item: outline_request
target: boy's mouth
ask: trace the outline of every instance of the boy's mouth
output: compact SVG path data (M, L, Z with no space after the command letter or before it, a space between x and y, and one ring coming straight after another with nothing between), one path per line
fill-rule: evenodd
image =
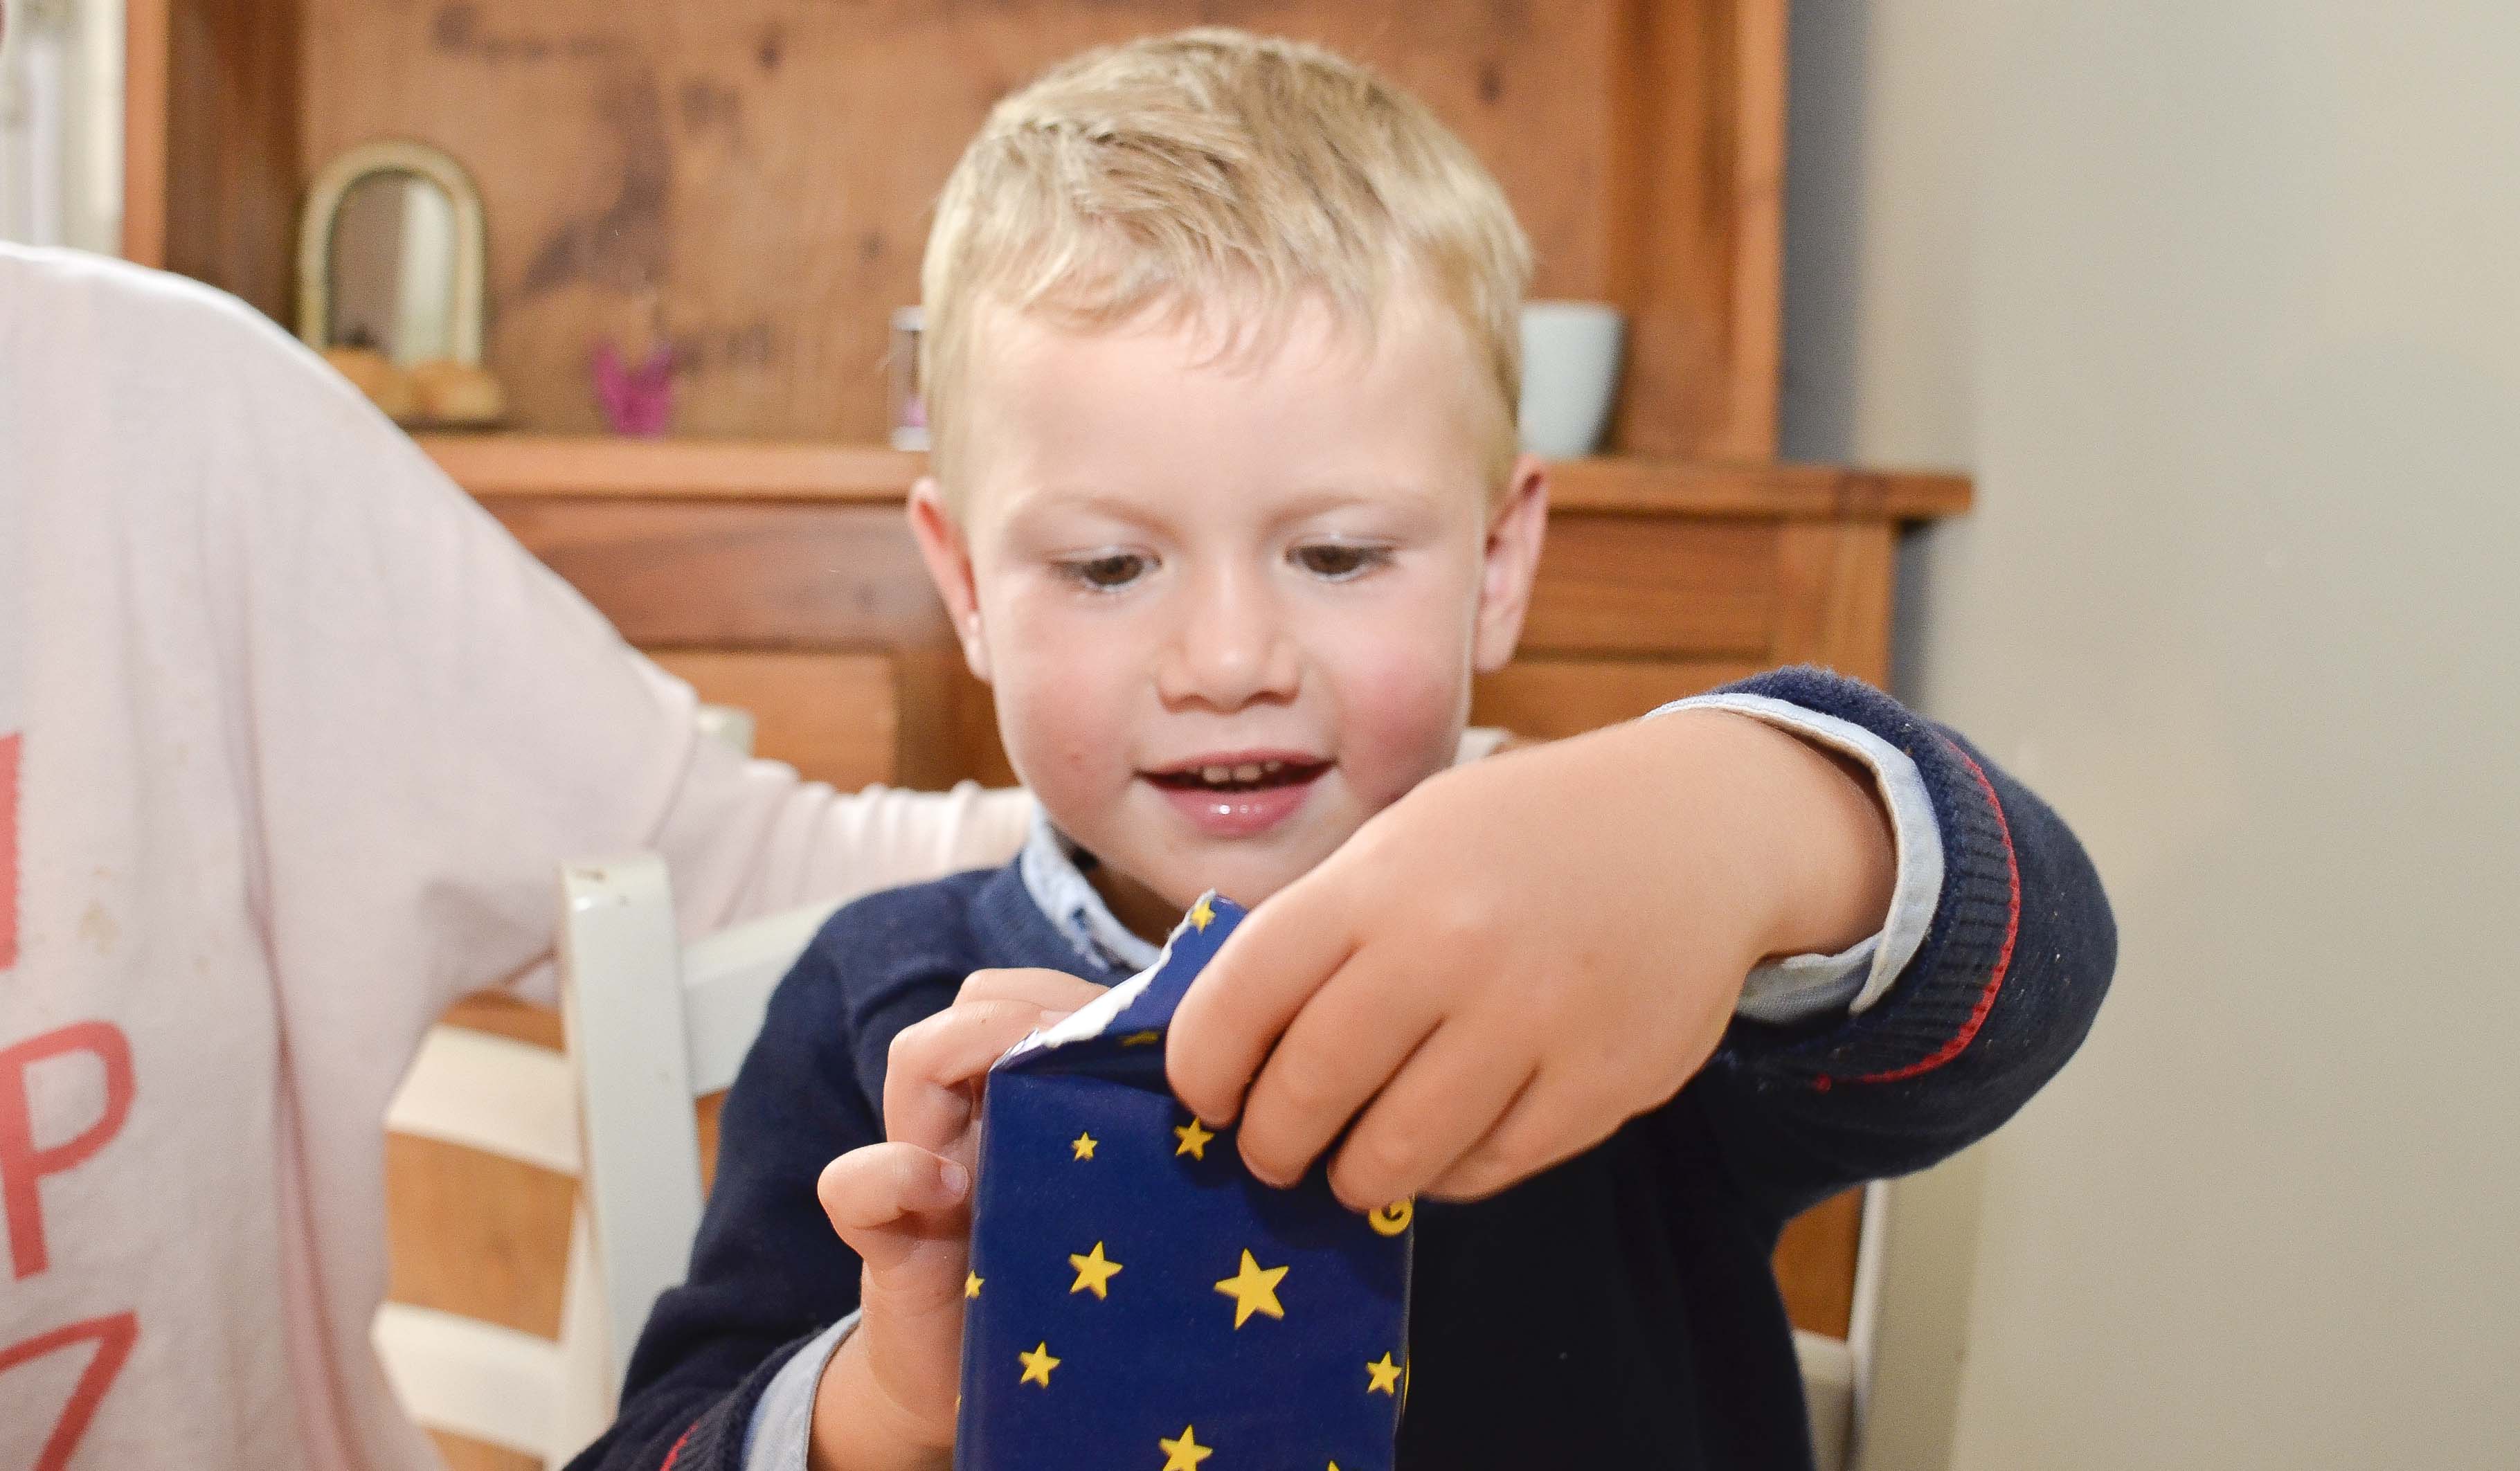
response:
M1166 789L1207 792L1241 792L1308 782L1326 769L1328 763L1307 759L1271 757L1231 761L1200 762L1148 774L1152 781Z
M1211 836L1231 838L1255 836L1280 825L1301 808L1315 783L1333 763L1292 752L1242 752L1201 757L1144 774L1192 825Z

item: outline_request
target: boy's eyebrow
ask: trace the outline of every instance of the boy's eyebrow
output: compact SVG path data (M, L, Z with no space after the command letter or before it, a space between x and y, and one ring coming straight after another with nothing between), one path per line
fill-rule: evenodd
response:
M1414 509L1439 504L1444 494L1415 481L1374 481L1312 485L1289 495L1272 519L1287 523L1356 505L1400 502ZM1148 521L1153 509L1148 501L1100 489L1047 484L1019 487L1007 496L1005 514L1017 520L1048 508L1088 511L1130 521Z
M1415 481L1374 481L1349 484L1329 483L1304 489L1290 497L1282 519L1294 520L1362 503L1402 502L1417 507L1434 505L1442 499L1440 493Z

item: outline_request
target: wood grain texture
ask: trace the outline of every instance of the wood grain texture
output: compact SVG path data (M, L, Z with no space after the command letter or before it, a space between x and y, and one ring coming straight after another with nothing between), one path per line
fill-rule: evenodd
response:
M153 268L164 267L166 250L166 192L169 139L167 134L169 72L172 61L171 0L124 0L123 195L119 248L124 259Z
M897 507L558 501L504 497L487 503L501 521L540 558L580 590L634 643L649 647L792 649L872 648L946 644L951 632Z
M1777 531L1774 523L1736 519L1668 519L1569 513L1552 515L1522 642L1523 652L1759 657L1770 646L1777 593Z
M1816 662L1877 685L1887 684L1894 548L1892 527L1879 522L1789 523L1778 531L1778 602L1769 653L1769 663Z
M218 285L285 323L294 291L293 266L299 188L300 12L295 0L131 0L126 16L124 250L132 258Z
M1520 736L1543 739L1561 738L1643 715L1663 704L1755 673L1762 666L1753 660L1571 659L1537 655L1516 659L1510 666L1476 681L1471 719L1477 725L1501 727Z
M478 497L709 499L899 505L924 468L925 456L880 448L798 442L678 439L639 440L602 436L520 434L423 435L419 443L451 477ZM1612 456L1557 462L1548 469L1553 510L1658 516L1679 514L1823 519L1869 518L1911 521L1956 514L1969 508L1969 478L1948 472L1861 470L1839 467L1694 461L1646 456Z
M388 1134L385 1152L389 1254L388 1297L394 1301L432 1308L548 1338L558 1335L565 1250L576 1187L573 1180L539 1168L429 1138Z
M755 717L754 754L793 766L802 777L847 790L897 780L903 736L901 691L892 659L880 653L858 654L775 650L652 649L658 664L691 684L704 701L741 707Z
M491 364L508 382L518 423L560 431L598 425L585 367L595 338L673 346L680 363L679 432L880 440L890 309L914 301L931 200L989 105L1050 64L1086 46L1210 22L1318 40L1373 65L1425 101L1497 173L1536 247L1536 296L1611 300L1631 313L1636 350L1618 423L1628 444L1671 453L1769 454L1773 401L1774 270L1739 258L1777 245L1755 211L1775 191L1753 165L1781 148L1781 48L1760 49L1744 14L1781 13L1781 0L1567 0L1545 7L1481 0L1360 4L1347 0L874 0L842 7L792 0L725 0L705 8L538 0L380 6L364 0L307 0L299 170L375 136L411 136L448 150L481 182L491 230ZM1772 325L1736 330L1735 312Z
M476 496L670 497L687 499L806 500L900 504L925 466L925 455L875 447L793 441L626 438L602 435L504 433L480 435L422 435L418 442L452 478Z
M446 1464L446 1471L544 1471L544 1462L539 1458L432 1429L428 1434Z
M1798 1328L1835 1338L1845 1339L1849 1331L1861 1223L1863 1190L1859 1188L1839 1193L1789 1222L1780 1235L1772 1263L1792 1323Z
M1630 315L1628 355L1611 443L1631 452L1758 460L1774 456L1779 296L1781 161L1784 144L1784 0L1700 0L1699 4L1640 0L1626 9L1605 102L1614 120L1614 162L1606 171L1614 216L1611 298Z

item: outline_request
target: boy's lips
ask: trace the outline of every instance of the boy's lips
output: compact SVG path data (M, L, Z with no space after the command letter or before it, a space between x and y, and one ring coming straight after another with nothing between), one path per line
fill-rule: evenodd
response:
M1266 832L1292 817L1306 802L1319 779L1329 771L1332 763L1303 752L1270 750L1214 753L1141 774L1198 830L1217 838L1244 838Z

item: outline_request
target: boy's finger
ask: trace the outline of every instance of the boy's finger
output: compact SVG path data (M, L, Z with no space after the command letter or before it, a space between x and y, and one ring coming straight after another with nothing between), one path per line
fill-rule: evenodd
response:
M982 970L970 973L957 994L957 1003L992 1001L1027 1002L1052 1011L1073 1012L1102 995L1106 988L1094 982L1054 970L1026 968Z
M1167 1075L1176 1094L1194 1114L1214 1125L1232 1122L1240 1111L1244 1093L1282 1032L1304 1004L1347 958L1353 945L1338 887L1316 881L1333 872L1335 858L1253 910L1190 988L1174 1015L1166 1045Z
M1026 1034L1059 1015L1028 1002L1008 1000L957 1004L901 1030L888 1049L883 1094L885 1129L890 1137L940 1149L968 1126L974 1097L967 1086Z
M1581 1109L1572 1103L1563 1085L1545 1072L1537 1074L1483 1137L1429 1185L1425 1193L1443 1200L1473 1200L1492 1195L1541 1171L1597 1144L1618 1126L1589 1127L1582 1120L1599 1118L1599 1111Z
M1445 1023L1421 1044L1378 1095L1369 1104L1329 1165L1328 1179L1335 1194L1354 1210L1372 1210L1431 1189L1508 1113L1534 1075L1515 1049L1457 1019Z
M1431 989L1393 972L1386 951L1369 945L1357 951L1303 1003L1248 1090L1238 1130L1238 1148L1247 1165L1263 1181L1293 1184L1349 1123L1402 1069L1441 1021L1440 999Z
M909 1143L885 1142L851 1150L828 1163L817 1181L817 1195L834 1231L874 1269L885 1270L917 1248L917 1238L889 1229L911 1215L950 1211L962 1205L969 1194L970 1173L960 1164Z

